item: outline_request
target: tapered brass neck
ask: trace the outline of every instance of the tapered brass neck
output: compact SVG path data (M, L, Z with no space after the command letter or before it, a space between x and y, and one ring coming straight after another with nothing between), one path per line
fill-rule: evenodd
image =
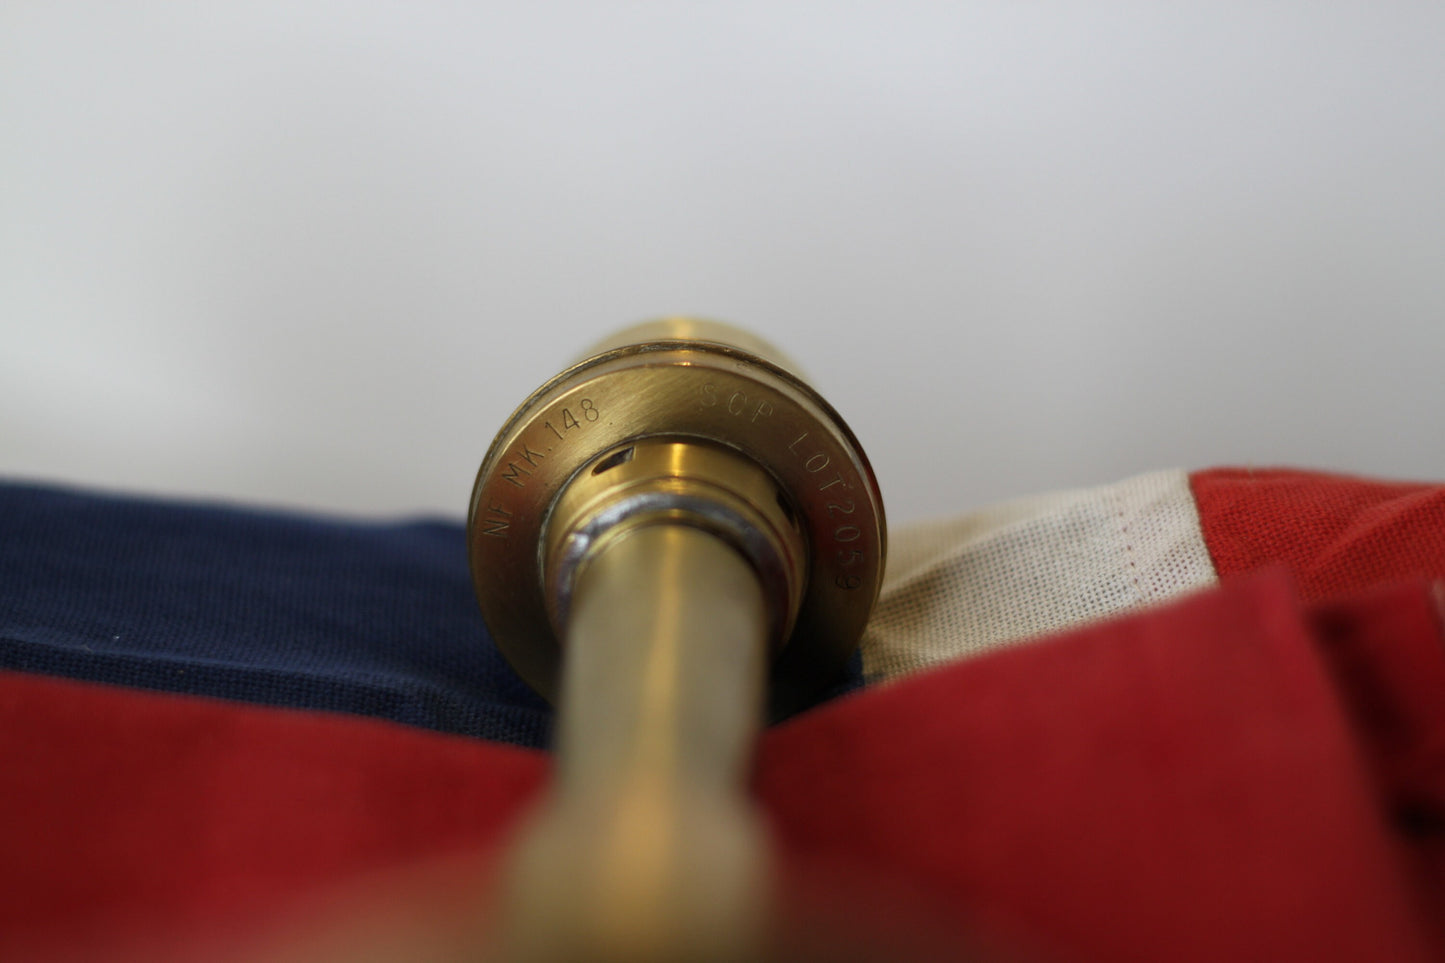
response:
M713 535L739 553L756 573L766 601L769 651L777 651L791 634L807 579L807 553L795 510L777 483L756 463L732 449L697 439L646 438L603 453L577 473L556 499L546 525L542 572L550 621L559 637L565 635L575 586L581 572L607 545L645 528L663 525L688 526Z

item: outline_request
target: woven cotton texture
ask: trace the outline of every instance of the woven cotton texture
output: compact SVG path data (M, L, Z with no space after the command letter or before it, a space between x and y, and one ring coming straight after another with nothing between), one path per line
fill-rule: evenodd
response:
M0 667L102 683L264 704L371 716L420 727L534 746L547 744L552 712L511 672L482 624L472 592L461 525L446 521L367 522L83 492L16 483L0 485Z
M131 687L304 709L364 715L442 731L535 747L549 745L553 711L511 671L485 627L472 592L463 525L443 520L372 522L63 490L45 486L0 482L0 668ZM819 700L858 687L862 672L854 658Z
M910 527L891 535L888 571L879 602L862 643L864 674L869 681L882 681L1057 630L1131 610L1216 584L1216 575L1203 539L1187 473L1179 469L1144 474L1115 484L1024 499L951 520Z

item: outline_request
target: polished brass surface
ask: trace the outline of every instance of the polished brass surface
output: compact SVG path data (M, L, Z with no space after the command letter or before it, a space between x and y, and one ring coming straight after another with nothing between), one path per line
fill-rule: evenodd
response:
M705 342L740 350L791 372L803 381L807 381L806 373L793 359L780 349L753 332L715 320L681 316L675 316L646 321L617 331L593 344L577 360L582 360L613 350L633 345L672 341L696 344Z
M546 697L555 700L561 652L559 629L550 614L544 550L549 519L564 488L610 453L647 439L700 442L732 451L773 479L796 520L806 559L806 576L792 630L772 662L770 696L777 712L795 710L836 674L857 643L880 587L886 543L882 503L871 468L852 434L834 410L791 370L721 339L738 336L726 327L674 319L635 331L679 336L667 339L614 345L562 372L527 399L498 434L480 468L469 512L469 554L479 602L496 643L525 680Z
M568 663L557 732L557 762L551 794L520 838L504 895L503 959L514 961L739 961L753 959L765 923L769 892L767 840L743 793L752 744L761 723L766 660L767 607L758 580L746 558L720 538L685 525L647 523L605 544L579 574L567 637Z

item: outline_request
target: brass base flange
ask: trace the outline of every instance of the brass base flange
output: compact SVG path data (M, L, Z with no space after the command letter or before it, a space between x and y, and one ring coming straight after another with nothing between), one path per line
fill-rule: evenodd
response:
M565 489L632 445L645 440L702 443L676 446L685 451L717 450L775 483L771 504L752 507L773 518L780 510L798 534L805 561L791 634L777 647L769 685L775 713L794 711L835 675L853 651L879 591L886 551L886 530L881 497L869 463L844 421L770 349L754 341L747 351L737 345L744 338L720 325L690 321L655 323L611 339L614 346L567 369L540 388L519 407L494 440L478 473L469 511L469 555L478 601L497 645L522 677L543 696L555 701L561 647L555 617L566 590L548 582L557 578L558 537L548 530L557 507L586 500L576 496L558 501ZM758 503L766 497L755 479L729 487ZM696 477L696 472L679 466L676 478Z

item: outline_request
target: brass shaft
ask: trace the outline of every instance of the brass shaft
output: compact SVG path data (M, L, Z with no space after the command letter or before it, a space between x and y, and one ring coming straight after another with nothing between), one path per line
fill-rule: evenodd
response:
M753 738L761 724L768 615L757 576L738 552L715 536L684 524L654 524L625 535L603 550L579 572L568 636L562 716L558 736L559 780L566 789L601 788L665 774L669 780L711 790L736 789L744 776Z
M508 957L521 960L741 960L753 957L767 899L767 841L744 792L752 747L763 720L770 615L762 587L750 563L722 538L685 524L651 522L608 541L578 570L566 632L555 776L551 796L521 842L512 882Z

